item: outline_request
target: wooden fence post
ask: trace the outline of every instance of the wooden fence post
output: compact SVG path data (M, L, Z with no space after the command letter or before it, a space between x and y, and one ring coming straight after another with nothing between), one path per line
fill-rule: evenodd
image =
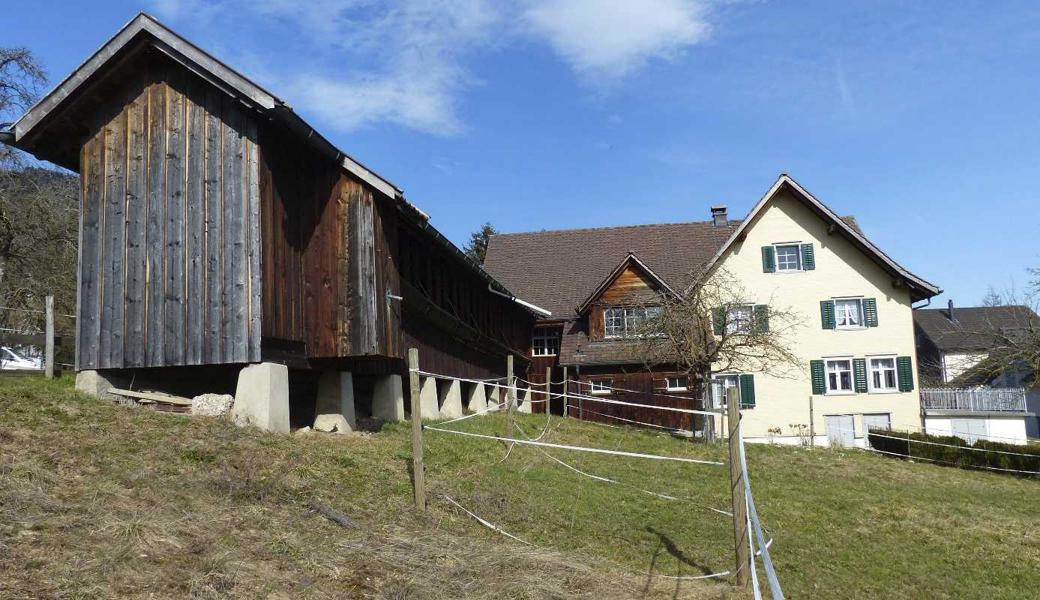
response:
M563 392L562 396L563 400L563 416L565 417L569 416L569 399L568 395L569 389L569 378L568 367L564 366L563 369Z
M507 380L506 393L507 415L507 437L512 440L514 436L514 421L515 399L514 364L514 357L510 353L507 357Z
M739 587L746 587L749 580L750 555L748 545L747 508L744 475L740 460L740 425L739 394L736 386L727 390L728 435L730 476L735 552L735 568L736 582Z
M46 322L45 329L46 336L45 341L45 377L53 380L55 373L54 363L55 349L54 302L54 295L48 295L45 299L45 318Z
M551 412L551 367L546 367L545 372L546 381L545 382L546 389L545 398L545 412L548 417Z
M409 347L408 356L412 434L413 468L414 496L416 508L419 512L425 512L426 504L423 457L423 431L420 401L420 383L418 349Z
M810 413L809 417L810 447L814 449L815 443L814 413L814 396L810 394L809 399L809 409Z

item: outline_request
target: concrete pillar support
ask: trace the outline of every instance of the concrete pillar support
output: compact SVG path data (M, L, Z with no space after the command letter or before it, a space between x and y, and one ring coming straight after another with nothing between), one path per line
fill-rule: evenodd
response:
M77 373L75 387L79 391L92 396L103 399L116 399L116 396L108 393L111 388L118 387L117 383L110 377L106 374L95 370L84 370Z
M531 402L530 401L534 394L527 390L518 390L517 395L517 412L525 414L531 414L532 412Z
M285 365L273 363L259 363L246 366L239 373L232 413L233 422L242 426L251 425L270 432L289 432L289 399L288 370Z
M372 407L372 416L389 422L405 420L404 398L401 375L392 374L376 378L373 392Z
M476 383L470 388L467 400L467 409L471 412L482 412L487 410L488 404L485 385L482 383Z
M440 382L438 392L440 404L439 415L441 419L453 419L463 416L461 392L461 382L456 379L452 379Z
M326 371L319 377L316 402L316 415L313 427L316 431L346 433L356 429L355 405L352 373L343 371Z
M437 384L436 379L432 377L420 377L420 414L422 419L439 419L439 414Z

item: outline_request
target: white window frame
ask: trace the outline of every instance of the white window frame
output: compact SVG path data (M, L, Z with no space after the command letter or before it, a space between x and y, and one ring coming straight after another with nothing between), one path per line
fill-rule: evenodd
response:
M673 392L683 392L689 390L689 377L685 375L666 376L666 391ZM686 385L678 385L680 381L684 381ZM675 381L676 385L672 385L673 381Z
M846 357L834 357L824 358L825 395L855 395L855 383L854 364L853 357ZM845 368L833 371L837 376L838 388L831 388L831 373L832 375L831 363L836 363L839 362L844 362L848 364L849 386L848 390L840 387L841 379L841 373L847 372Z
M834 307L834 317L835 329L849 330L847 329L856 330L866 328L865 318L865 314L862 297L836 297L832 299ZM847 303L848 302L855 302L858 306L858 315L859 325L840 324L839 309L839 302ZM848 315L847 311L843 311L843 315Z
M617 306L604 309L604 338L609 339L615 339L645 337L645 334L638 334L633 332L639 327L640 319L644 324L647 320L657 318L661 314L662 308L658 306L636 307L623 307ZM608 324L611 319L609 315L615 311L619 311L621 315L620 329L620 333L610 333L610 328ZM636 311L642 312L642 318L637 317Z
M755 304L735 304L727 307L726 314L725 332L728 334L746 334L751 333L755 316ZM740 310L747 310L747 320L739 320L734 316L734 312Z
M611 389L613 381L612 379L591 379L589 382L589 393L592 395L609 395L613 392Z
M776 267L775 272L780 273L794 273L803 271L802 264L802 250L800 242L787 242L783 243L773 243L775 264ZM794 247L796 256L796 264L795 268L781 268L780 253L780 248Z
M739 374L735 373L720 373L712 376L711 380L712 384L712 394L714 397L714 403L716 408L727 408L727 389L733 387L737 389L738 393L738 401L740 396L740 389ZM732 380L732 386L726 383Z
M543 357L548 357L555 356L559 353L560 341L560 334L559 329L552 327L539 327L534 330L532 337L532 356ZM540 352L537 343L540 339L544 344L544 349Z
M866 357L867 367L867 381L869 393L881 394L892 393L899 393L899 383L897 359L897 355L893 354L886 354L884 355L874 355ZM873 364L873 360L892 360L892 368L882 368L882 380L884 371L891 370L893 377L893 387L876 387L874 383L874 375L875 371Z

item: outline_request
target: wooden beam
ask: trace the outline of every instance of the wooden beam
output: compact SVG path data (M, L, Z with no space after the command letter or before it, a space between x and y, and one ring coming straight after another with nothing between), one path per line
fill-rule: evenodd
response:
M115 394L135 399L162 403L183 406L192 406L192 400L184 397L158 393L140 392L116 388L111 388L109 392Z

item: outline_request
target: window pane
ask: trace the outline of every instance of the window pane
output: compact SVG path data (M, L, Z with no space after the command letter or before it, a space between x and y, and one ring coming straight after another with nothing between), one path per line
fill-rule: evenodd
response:
M777 268L780 271L785 271L800 270L800 249L798 245L785 245L781 246L776 246Z
M862 326L863 321L862 316L862 304L860 299L847 300L835 300L835 313L836 323L838 327L857 327Z

